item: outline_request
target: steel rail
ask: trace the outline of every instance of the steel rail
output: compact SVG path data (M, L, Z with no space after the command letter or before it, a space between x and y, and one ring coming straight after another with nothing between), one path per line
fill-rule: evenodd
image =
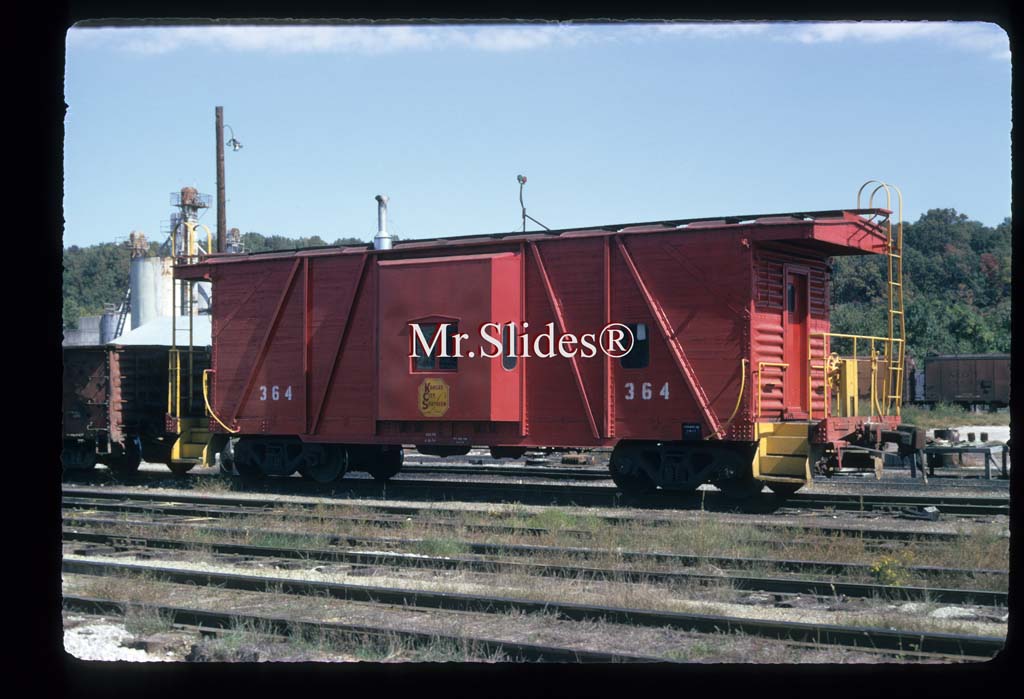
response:
M189 504L263 507L268 510L275 507L286 506L310 509L327 505L335 509L354 507L369 509L389 514L418 515L424 512L463 515L474 511L430 506L394 505L360 501L354 504L306 500L270 502L235 496L211 495L196 495L185 493L163 494L140 491L116 491L70 487L64 485L63 492L65 497L76 495L103 500L129 499L162 503L177 502ZM816 532L827 536L842 535L856 536L868 539L895 540L922 539L938 541L958 541L966 535L961 532L937 532L925 530L899 529L895 530L854 527L820 526L793 523L765 524L769 527ZM686 522L664 518L621 515L591 515L609 524L625 524L634 523L669 526L686 524Z
M311 633L327 632L373 636L393 636L416 643L446 642L474 644L487 654L505 653L522 660L593 663L622 662L672 662L667 658L601 651L582 650L561 646L533 644L482 637L432 633L385 626L374 626L323 621L305 621L288 617L227 612L163 604L144 604L111 600L79 595L65 594L62 602L66 610L89 614L110 615L123 615L126 609L135 606L143 606L169 616L174 624L193 626L202 629L228 629L237 624L250 624L262 629L267 629L276 635L285 637L298 633Z
M754 619L727 616L650 610L448 592L441 592L329 582L317 582L270 576L256 576L70 559L64 558L61 571L68 574L97 575L142 573L167 582L306 596L317 595L358 601L445 610L501 613L516 610L526 613L548 613L573 621L603 621L636 626L677 629L687 631L742 634L850 647L865 646L895 650L909 649L924 652L961 654L972 657L992 658L1003 649L1006 640L997 637L824 624Z
M285 515L291 520L325 521L379 526L383 528L404 526L411 521L422 526L456 527L468 531L539 536L555 534L585 539L593 538L593 532L568 528L560 529L549 529L501 524L495 525L467 523L457 525L449 520L422 518L423 512L412 513L416 520L393 514L382 516L359 515L282 513L271 508L258 508L174 505L170 504L145 504L96 502L78 498L69 498L62 501L62 509L76 511L131 512L143 514L190 517L223 518L230 519L239 517ZM851 536L866 539L875 543L895 540L912 541L917 545L930 545L958 539L961 535L912 531L872 530L837 527L817 527L809 525L765 524L764 528L770 529L803 531L808 539L818 537ZM618 524L638 523L654 527L684 524L668 521L645 522L641 520L627 520ZM764 547L785 547L792 540L762 541Z
M668 510L697 506L707 509L731 511L740 508L747 513L772 513L781 509L828 509L848 511L874 511L899 510L909 507L937 506L944 514L965 515L1009 515L1009 497L917 496L896 496L881 494L796 494L783 501L767 494L744 501L737 501L717 491L699 491L687 494L671 494L641 497L634 500L621 498L613 486L554 486L546 484L497 483L491 482L393 480L383 485L369 479L345 479L331 484L330 495L337 495L338 490L351 495L371 494L394 498L407 497L414 491L425 491L432 500L444 495L446 490L470 499L473 495L487 502L494 502L496 497L517 497L522 504L531 500L543 505L620 506L624 504L634 507ZM323 492L323 486L312 490L306 480L281 478L270 484L279 495L298 491L304 494Z
M739 590L827 597L877 598L907 600L925 600L953 604L973 604L998 607L1007 605L1008 592L986 590L918 587L906 585L896 586L843 581L815 580L743 575L733 572L719 574L604 568L573 565L560 565L474 559L454 556L429 556L394 553L372 553L314 548L281 547L239 543L202 541L202 546L215 553L268 558L340 562L361 565L383 565L391 567L418 567L436 569L463 569L480 573L517 572L545 577L642 582L714 584L724 582ZM198 542L178 539L127 537L115 534L78 531L63 529L63 540L105 544L154 549L188 550Z
M85 508L100 511L122 511L142 513L156 513L187 516L234 517L249 516L266 516L279 513L269 512L264 508L226 508L145 504L91 502L85 498L63 498L61 508ZM289 514L292 519L304 518L316 520L329 519L333 521L398 527L406 525L409 520L398 515L388 515L381 517L332 515L328 517L317 515L303 515ZM551 533L551 530L535 527L523 527L499 524L481 524L466 523L457 525L459 530L528 535L542 535ZM588 539L593 533L584 530L562 529L559 533ZM423 525L456 526L453 522L442 520L419 519L415 523Z
M626 562L641 561L672 564L687 567L710 565L740 569L754 567L771 567L787 572L847 575L870 574L871 566L867 564L825 561L718 556L678 553L610 550L521 544L510 544L460 541L456 544L471 554L488 556L514 556L548 555L585 558L605 557L612 553ZM87 518L65 518L64 523L75 524L109 526L139 526L157 528L193 528L226 536L243 536L256 534L279 535L285 534L292 538L305 538L314 543L336 546L369 546L413 548L425 540L388 537L330 536L289 532L270 529L246 530L204 526L200 523L194 523L110 520ZM903 568L909 572L926 577L942 577L950 575L973 576L1008 576L1008 570L990 569L963 569L940 566L911 565ZM130 535L112 535L120 541L132 541L141 539ZM440 560L458 560L446 557ZM365 551L353 551L358 555Z

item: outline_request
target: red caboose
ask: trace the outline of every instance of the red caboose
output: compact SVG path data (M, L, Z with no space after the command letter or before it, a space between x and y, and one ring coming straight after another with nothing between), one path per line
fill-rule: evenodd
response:
M237 255L212 255L175 269L177 279L213 282L211 430L239 435L232 458L241 473L304 474L318 481L332 480L348 470L364 470L384 479L400 469L402 443L439 456L464 454L473 446L490 446L497 457L515 455L530 447L614 447L610 468L618 485L631 490L695 488L706 481L740 492L767 484L782 493L808 483L814 466L880 465L882 442L897 442L903 455L913 454L915 432L898 426L900 376L887 377L863 414L856 398L856 363L897 357L885 366L903 367L902 310L898 271L901 236L893 232L888 209L858 209L651 222L553 231L458 237L373 246ZM831 354L834 338L829 325L829 257L853 254L887 254L890 264L889 338L860 337L848 359Z

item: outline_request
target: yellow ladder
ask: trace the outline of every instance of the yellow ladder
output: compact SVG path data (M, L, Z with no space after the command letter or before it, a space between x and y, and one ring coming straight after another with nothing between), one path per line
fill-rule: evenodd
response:
M886 209L891 211L891 189L897 193L898 206L896 227L894 231L891 215L886 215L881 223L885 226L887 233L886 252L887 262L888 330L884 358L888 366L882 392L884 397L883 414L900 416L904 379L905 351L906 342L902 264L903 253L902 194L898 187L876 180L870 180L862 185L857 195L857 208L861 209L861 195L865 188L872 183L877 185L870 195L867 208L873 208L873 198L882 189L886 195Z

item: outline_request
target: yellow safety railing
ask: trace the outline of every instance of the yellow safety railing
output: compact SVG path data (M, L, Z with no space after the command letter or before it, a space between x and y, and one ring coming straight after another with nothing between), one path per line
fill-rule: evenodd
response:
M180 417L180 373L181 369L180 356L180 351L172 347L168 353L168 402L167 413L175 418Z
M186 258L188 262L195 261L202 255L209 254L212 250L212 231L208 226L190 221L181 222L185 229L184 255L178 253L178 226L171 229L171 248L174 258ZM199 244L196 233L199 228L205 229L207 246L203 249Z
M207 411L210 416L227 431L234 434L239 432L240 428L233 429L224 423L217 415L210 404L208 392L208 375L213 373L213 369L207 369L203 371L203 383L202 383L204 403Z
M783 375L790 364L787 363L771 362L759 362L758 364L757 399L757 413L759 418L762 413L761 405L762 391L762 376L763 368L767 366L776 367L780 367L783 371Z
M881 353L876 350L876 343L889 343L889 338L876 336L860 335L826 332L810 333L810 337L821 337L824 343L823 354L826 358L829 353L829 345L828 338L838 338L852 340L852 350L851 357L859 365L859 361L871 361L870 402L870 408L876 416L888 415L888 402L884 411L876 393L876 369L878 357ZM826 408L825 418L832 412L832 399L829 390L827 359L819 365L810 364L811 377L815 370L820 370L824 386L828 396L825 402ZM868 355L862 359L858 354L858 341L868 343ZM809 400L809 420L812 416L813 405ZM888 390L883 387L883 394Z
M188 328L188 410L192 409L194 383L192 379L194 362L193 353L193 281L172 281L171 345L169 353L168 394L168 413L174 417L181 417L181 367L180 352L177 348L178 293L182 283L187 291L187 298L182 301L189 319ZM213 241L212 232L208 226L191 221L183 221L181 226L174 226L171 231L171 247L173 264L189 263L197 261L212 250ZM198 241L197 231L201 228L206 232L206 249L202 248ZM182 226L184 235L183 254L178 253L179 236Z
M712 439L720 436L724 436L732 423L739 410L744 393L747 370L747 364L748 360L745 358L741 358L741 381L736 403L732 412L728 419L721 425L716 433L711 437Z

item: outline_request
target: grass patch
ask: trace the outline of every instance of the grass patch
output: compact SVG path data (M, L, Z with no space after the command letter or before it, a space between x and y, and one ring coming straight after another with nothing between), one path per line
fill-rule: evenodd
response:
M193 651L189 660L213 662L250 662L260 660L328 660L383 662L406 661L431 662L504 661L508 659L502 652L491 652L477 641L435 638L423 639L411 639L396 633L385 632L370 634L354 633L305 624L292 624L285 630L276 629L267 623L246 621L234 624L231 629L213 638L204 639Z
M916 406L904 406L900 414L903 422L927 429L964 426L1010 425L1010 411L986 412L972 412L954 404L939 403L933 406L930 410L926 407Z
M592 515L576 515L557 508L548 508L523 519L521 527L543 529L551 531L572 530L595 531L606 525L599 517Z
M171 614L154 607L147 605L131 604L125 610L124 625L126 630L134 636L143 637L169 631L173 628L173 618Z
M248 541L250 545L272 548L293 549L311 549L322 548L328 544L326 537L316 534L298 533L300 534L264 530L249 532Z
M413 553L431 556L455 556L469 553L472 549L467 543L451 538L427 538L413 543L411 547Z
M889 586L905 586L911 583L911 573L907 569L913 559L913 553L907 549L883 556L870 567L871 575L877 583Z
M192 479L191 489L203 493L222 493L231 492L234 488L229 475L225 474L207 476L199 476Z

